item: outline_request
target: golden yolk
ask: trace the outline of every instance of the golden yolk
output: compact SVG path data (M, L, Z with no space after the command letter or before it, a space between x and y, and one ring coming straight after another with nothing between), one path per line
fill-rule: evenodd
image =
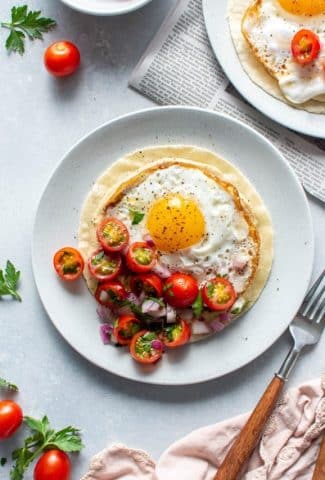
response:
M284 9L288 12L297 15L315 15L325 13L325 0L279 0L279 2Z
M175 251L189 247L199 242L202 238L205 232L205 221L197 202L191 198L184 197L179 194L168 194L156 201L151 207L148 214L147 223L147 227L150 234L158 249L164 251Z

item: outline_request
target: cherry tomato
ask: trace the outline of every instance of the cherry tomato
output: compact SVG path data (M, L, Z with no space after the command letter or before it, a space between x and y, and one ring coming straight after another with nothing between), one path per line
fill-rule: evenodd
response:
M56 271L60 278L66 281L74 281L78 279L82 274L84 267L84 261L79 251L71 247L64 247L55 253L53 260L53 264Z
M126 257L126 262L129 269L134 272L139 273L145 273L150 271L155 263L156 259L156 252L155 248L150 246L145 242L136 242L131 244L128 250Z
M132 277L130 282L131 290L138 296L142 291L148 296L161 297L163 293L163 283L161 279L156 274L150 273L140 274Z
M140 331L141 327L140 322L135 316L131 315L122 315L117 321L117 323L114 328L113 334L120 345L129 345L134 335Z
M294 57L296 62L302 65L310 64L318 56L320 49L320 44L319 37L313 32L309 30L303 29L297 32L294 36L292 40L291 46L292 54Z
M118 301L122 301L126 299L127 293L125 289L122 284L118 281L110 280L112 281L106 281L98 285L95 293L95 297L98 302L102 305L109 307L114 307Z
M116 254L106 253L103 249L99 249L92 255L88 261L88 267L90 272L97 280L102 281L107 281L112 279L116 277L120 272L122 264L122 260L120 255Z
M222 277L217 277L212 280L208 281L204 286L202 290L202 295L204 303L212 310L217 311L222 311L229 310L234 303L236 299L236 294L232 284L226 279Z
M168 278L165 282L164 289L164 296L166 301L172 306L176 308L185 308L191 306L198 296L199 290L197 282L191 275L179 273L175 273Z
M115 218L111 217L109 218L105 218L99 225L97 229L97 236L100 243L103 249L107 252L120 252L125 248L128 243L129 239L129 234L126 226L120 221Z
M60 77L67 76L75 72L79 66L80 62L80 53L77 47L72 43L68 41L58 41L49 46L46 50L44 56L44 63L49 73L55 76Z
M188 342L191 336L191 331L190 327L188 323L182 319L174 324L169 325L164 328L161 334L161 338L166 347L173 348L183 345Z
M69 458L67 454L61 451L56 449L52 449L45 452L40 458L37 463L35 467L33 476L34 480L69 480L71 467Z
M140 363L145 364L149 364L157 362L162 356L163 352L163 348L155 348L155 342L160 344L158 336L155 332L153 332L146 330L142 330L133 336L130 346L130 352L133 359Z
M2 400L0 403L0 441L11 436L15 433L20 426L22 422L23 418L23 413L21 408L18 404L13 401L9 400Z

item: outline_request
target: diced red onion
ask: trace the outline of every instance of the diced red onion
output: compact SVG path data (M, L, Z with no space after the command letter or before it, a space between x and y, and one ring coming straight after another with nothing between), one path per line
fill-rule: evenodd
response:
M225 312L221 313L218 317L218 320L221 322L225 324L229 322L230 320L229 312Z
M108 292L107 292L104 290L103 289L100 293L99 299L100 297L100 301L105 302L107 302L109 299L110 298Z
M143 290L138 297L139 305L145 300L146 296L145 292Z
M105 324L100 325L99 330L102 341L105 344L109 344L111 340L111 336L113 331L113 326L109 324L105 323Z
M138 306L140 305L140 303L139 299L134 293L130 292L127 296L127 300L128 300Z
M164 344L158 339L156 339L151 342L151 347L156 350L160 351L164 350Z
M225 327L226 326L217 319L215 319L209 324L213 332L218 332L222 331Z
M166 315L166 308L164 307L160 307L158 311L150 312L150 315L154 318L158 318L156 319L163 317L167 316Z
M148 246L153 247L155 246L155 244L151 236L149 235L151 234L145 234L144 236L143 234L143 239L147 244Z
M195 335L200 335L209 334L211 331L209 327L205 322L197 320L194 320L192 323L192 333Z
M159 303L153 300L145 300L142 304L141 309L143 313L146 313L151 314L158 311L160 307Z
M171 274L170 270L165 266L158 262L155 262L157 263L153 266L152 271L162 278L164 279L169 277Z
M168 304L166 304L166 319L167 323L174 323L176 320L176 311L173 307Z
M108 323L106 322L113 323L114 319L114 316L110 308L106 307L102 305L98 305L97 309L96 310L99 320L103 323Z

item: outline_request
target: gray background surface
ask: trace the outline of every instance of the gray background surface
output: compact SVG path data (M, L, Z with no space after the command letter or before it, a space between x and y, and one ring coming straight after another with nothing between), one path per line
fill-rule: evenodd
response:
M265 354L243 369L227 377L201 385L178 388L154 387L134 383L121 379L95 368L73 351L58 334L50 322L39 300L32 274L30 250L33 221L39 197L50 175L64 153L82 136L99 125L121 114L154 105L126 86L130 73L175 0L156 0L141 10L126 16L111 18L96 18L75 12L65 7L57 0L32 0L29 5L43 10L44 14L58 20L58 28L46 36L44 42L27 43L25 56L7 55L3 46L7 32L0 30L0 193L0 263L2 267L8 257L22 270L21 292L23 297L23 304L6 300L0 301L0 374L20 385L18 399L27 414L38 417L46 413L57 429L69 424L82 428L86 449L76 458L72 479L78 479L85 472L91 455L113 442L123 442L130 446L145 449L156 459L170 443L194 429L250 409L286 353L290 340L287 333ZM82 67L78 73L70 78L58 80L49 76L42 66L43 49L52 41L64 38L75 41L80 48L82 56ZM289 384L294 385L321 374L324 368L325 337L298 365ZM309 198L314 223L316 242L314 277L321 271L325 263L324 243L325 233L324 208L319 202ZM19 433L14 439L0 444L0 456L6 456L19 442ZM0 6L0 20L7 20L13 0L2 0ZM0 468L0 478L8 478L8 467ZM32 479L31 471L25 478Z

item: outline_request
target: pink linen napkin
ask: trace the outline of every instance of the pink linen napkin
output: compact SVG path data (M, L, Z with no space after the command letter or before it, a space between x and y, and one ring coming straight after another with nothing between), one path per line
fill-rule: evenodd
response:
M311 381L287 392L279 402L252 457L243 470L242 480L310 480L317 455L322 431L325 430L325 378ZM213 480L216 471L232 442L243 426L249 415L245 414L225 421L196 430L170 446L156 463L143 451L128 448L122 445L114 445L97 454L91 461L89 471L81 480Z

